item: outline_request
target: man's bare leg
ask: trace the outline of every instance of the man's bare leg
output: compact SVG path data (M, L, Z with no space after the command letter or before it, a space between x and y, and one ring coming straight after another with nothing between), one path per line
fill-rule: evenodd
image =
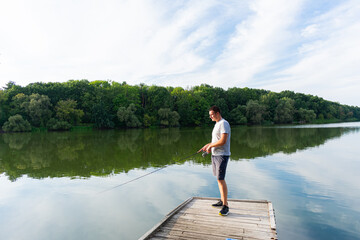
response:
M228 206L227 196L228 194L227 184L226 184L225 180L218 180L218 184L221 197L221 201L224 203L222 204Z

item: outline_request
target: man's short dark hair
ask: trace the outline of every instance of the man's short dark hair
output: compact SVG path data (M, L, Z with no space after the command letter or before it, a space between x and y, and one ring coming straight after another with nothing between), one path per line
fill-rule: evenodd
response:
M210 111L214 111L214 113L220 113L221 114L220 108L216 106L212 106L209 110Z

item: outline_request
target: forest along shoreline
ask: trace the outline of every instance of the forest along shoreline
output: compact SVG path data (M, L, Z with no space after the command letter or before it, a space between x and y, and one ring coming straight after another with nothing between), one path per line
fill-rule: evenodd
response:
M303 123L323 123L353 121L360 121L360 108L356 106L350 106L326 100L317 96L289 91L283 91L278 93L267 90L234 87L227 90L205 84L187 89L176 87L149 86L142 84L132 86L125 82L121 83L113 81L70 80L63 83L33 83L23 87L13 82L8 82L0 91L0 122L1 132L52 131L59 131L79 129L105 129L192 126L205 126L212 125L207 113L211 105L218 105L222 111L222 115L232 125L260 125Z

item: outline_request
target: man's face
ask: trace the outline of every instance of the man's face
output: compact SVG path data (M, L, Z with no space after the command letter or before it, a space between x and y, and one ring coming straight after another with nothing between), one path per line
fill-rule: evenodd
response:
M209 110L209 117L210 117L212 121L216 121L217 119L217 117L218 113L215 113L215 112L211 110L210 112Z

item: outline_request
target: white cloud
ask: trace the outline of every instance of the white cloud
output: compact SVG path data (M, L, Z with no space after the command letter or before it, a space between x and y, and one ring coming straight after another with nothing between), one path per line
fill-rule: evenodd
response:
M359 15L360 5L349 0L348 4L341 5L331 11L312 19L311 23L302 30L303 44L300 44L297 56L298 62L290 67L279 72L280 77L274 82L270 82L264 86L274 90L284 90L284 86L291 90L317 95L333 101L339 101L343 103L355 105L360 105L360 102L356 100L360 86L358 79L360 78L360 70L358 66L360 62L360 47L358 43L360 40L360 26Z
M255 75L263 71L266 71L274 61L278 60L279 56L287 47L291 36L288 29L293 22L301 2L295 1L290 2L282 0L276 1L258 1L252 2L251 9L253 12L246 20L238 24L235 34L230 40L226 48L215 65L218 69L218 74L222 75L225 69L226 79L230 80L231 85L240 85L239 83L245 84L255 80Z
M172 4L162 5L147 1L126 1L105 3L96 1L79 3L65 2L57 4L40 1L28 2L15 1L4 7L2 12L10 12L11 14L3 15L1 22L15 22L8 25L2 33L3 70L0 72L2 79L19 81L19 83L27 83L23 76L28 76L34 81L65 81L69 79L87 78L91 80L108 78L120 81L126 81L135 84L152 76L183 73L191 71L202 65L205 61L198 53L211 43L211 39L214 35L215 19L210 22L204 21L208 12L216 2L212 1L192 1L171 10Z
M306 27L306 28L301 31L301 36L305 37L309 37L313 36L318 32L318 28L316 24L313 24Z
M197 84L205 83L226 88L234 86L244 86L256 80L256 74L269 69L271 64L281 58L277 55L285 52L290 43L290 33L288 29L294 21L297 13L301 5L301 1L290 2L282 0L269 2L261 1L251 1L248 7L250 9L245 14L244 9L239 8L237 14L241 14L245 15L242 20L237 23L233 33L229 34L227 42L218 57L205 68L184 76L176 76L175 78L182 81L186 85L194 85L194 79Z
M0 2L0 86L11 80L21 85L39 81L66 81L70 79L109 79L120 82L125 81L131 84L145 83L150 84L180 86L192 86L204 83L225 88L230 87L252 87L279 91L287 89L317 95L332 100L354 105L360 105L357 95L360 85L356 82L360 75L358 66L360 49L357 43L360 39L359 2L354 0L345 1L326 8L304 0L289 1L281 0L267 1L261 0L225 1L145 1L141 0L103 1L62 1L58 2L39 0L31 1L16 0Z

